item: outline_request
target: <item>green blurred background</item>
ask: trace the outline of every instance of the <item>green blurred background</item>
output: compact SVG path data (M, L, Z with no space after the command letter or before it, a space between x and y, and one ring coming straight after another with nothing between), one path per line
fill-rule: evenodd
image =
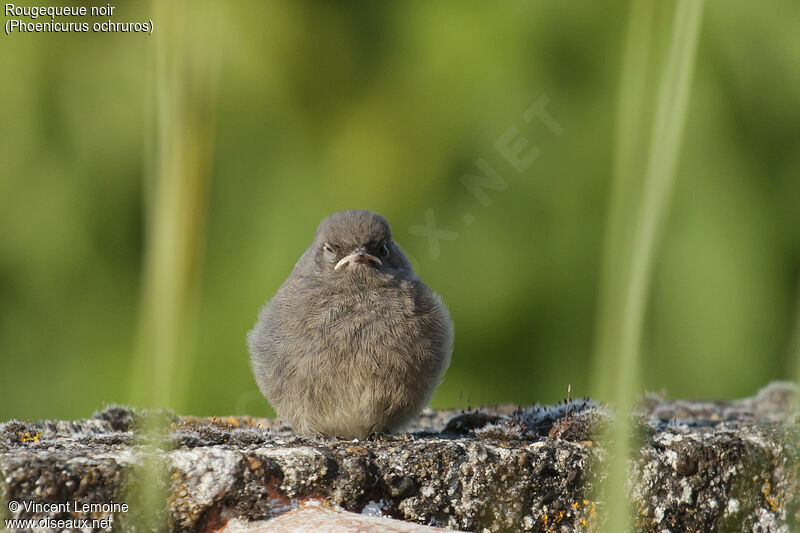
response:
M457 329L452 364L432 403L437 407L557 401L571 383L574 396L593 394L592 366L619 108L620 75L629 6L627 2L288 2L119 2L115 21L154 20L155 34L15 34L1 37L0 123L0 420L87 416L105 402L154 403L146 387L172 387L157 403L194 415L273 414L252 381L244 338L260 307L282 283L325 215L346 208L370 208L385 215L421 277L446 299ZM641 354L642 390L666 390L668 395L707 398L749 395L772 379L793 377L795 370L800 262L800 55L800 3L777 0L768 7L754 2L712 0L706 5L672 205L656 260ZM504 178L505 190L484 189L490 202L485 206L459 181L482 157ZM511 166L494 145L511 127L541 154L521 173ZM672 2L657 8L647 80L657 80L672 20ZM435 255L414 226L424 226L427 212L450 234ZM557 128L523 114L543 97ZM162 358L171 358L164 386L158 377Z

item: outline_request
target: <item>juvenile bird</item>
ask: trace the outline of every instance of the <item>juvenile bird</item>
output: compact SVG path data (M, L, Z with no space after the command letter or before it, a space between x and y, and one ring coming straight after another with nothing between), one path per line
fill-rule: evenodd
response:
M280 417L298 433L363 438L373 433L397 430L416 416L428 402L449 364L453 341L453 325L443 301L417 277L404 253L393 240L389 224L380 214L364 210L351 210L331 214L320 223L314 239L272 299L261 309L256 324L247 336L253 373L261 391Z

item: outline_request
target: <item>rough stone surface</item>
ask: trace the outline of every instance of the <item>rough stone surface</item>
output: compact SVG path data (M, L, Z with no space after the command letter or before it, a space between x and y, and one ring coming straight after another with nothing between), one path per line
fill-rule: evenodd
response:
M602 498L595 494L608 455L599 438L611 417L609 410L589 400L549 406L484 408L472 411L427 411L410 434L379 435L365 441L296 436L274 420L243 418L202 419L111 407L83 421L8 422L0 425L0 469L4 518L103 521L81 525L84 530L142 530L143 513L131 491L143 476L147 456L156 467L164 497L163 522L175 531L273 530L289 519L338 516L358 531L360 520L393 518L420 525L475 531L593 531L603 510ZM714 403L671 401L655 396L644 398L634 419L634 434L641 444L637 456L630 461L629 491L635 507L637 527L644 531L792 531L797 523L800 480L794 384L775 383L748 400ZM155 419L162 431L154 439L138 428ZM55 509L42 504L62 504Z

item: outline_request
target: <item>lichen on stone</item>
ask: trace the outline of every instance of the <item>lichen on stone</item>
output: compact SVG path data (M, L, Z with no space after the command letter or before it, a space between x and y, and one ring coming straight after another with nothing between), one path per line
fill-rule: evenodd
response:
M501 406L462 411L426 411L409 433L358 440L298 436L277 421L244 417L196 418L112 406L82 421L7 422L0 425L0 469L6 509L9 501L76 502L122 501L139 482L144 456L156 458L165 475L164 514L173 530L215 531L229 523L260 523L312 505L434 526L471 531L592 531L603 517L604 501L593 492L600 484L607 453L601 437L613 414L610 409L589 399L547 406ZM736 402L670 401L658 396L647 396L639 406L631 424L640 446L630 464L630 496L635 505L637 529L644 531L783 531L798 518L797 496L800 492L796 411L797 387L786 383L772 385L754 397ZM132 524L141 509L133 509L125 516L114 516L115 524ZM142 432L148 425L160 428L160 439L149 440ZM10 514L12 518L39 518L41 514L22 510Z

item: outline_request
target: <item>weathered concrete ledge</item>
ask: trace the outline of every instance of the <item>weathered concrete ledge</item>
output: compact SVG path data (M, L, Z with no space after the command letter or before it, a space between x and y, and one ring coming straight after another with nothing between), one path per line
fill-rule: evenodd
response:
M360 441L296 436L273 420L246 418L199 419L165 414L161 445L152 446L137 428L154 414L115 406L80 421L8 422L0 425L0 477L4 494L0 512L13 519L49 520L36 529L57 529L55 520L96 520L82 525L85 530L135 529L143 515L128 492L141 475L146 456L160 465L165 501L163 516L173 531L235 530L259 526L264 531L287 531L304 527L311 530L342 516L341 528L414 531L413 524L472 531L591 531L603 510L602 498L594 495L607 454L597 437L611 415L600 405L587 401L571 402L568 418L565 403L549 406L484 408L473 411L427 411L411 433ZM641 449L631 464L628 489L635 506L637 525L643 531L791 531L797 522L800 473L796 412L797 386L776 382L748 400L715 403L671 401L651 395L642 402L633 427Z

